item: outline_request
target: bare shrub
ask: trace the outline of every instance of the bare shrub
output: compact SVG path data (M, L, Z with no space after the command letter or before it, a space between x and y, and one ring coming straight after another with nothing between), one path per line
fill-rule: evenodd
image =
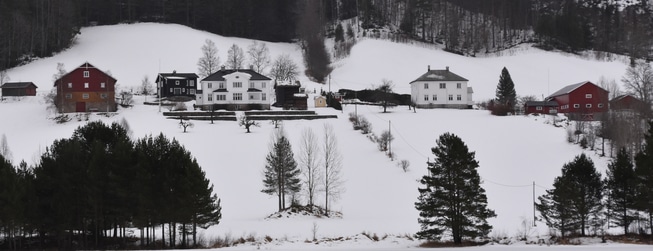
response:
M407 172L409 170L410 162L407 160L402 160L397 163L397 165L405 172Z

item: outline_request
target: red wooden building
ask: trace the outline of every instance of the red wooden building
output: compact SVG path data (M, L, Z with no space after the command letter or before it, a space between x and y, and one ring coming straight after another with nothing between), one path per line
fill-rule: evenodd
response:
M37 87L34 83L30 82L8 82L0 86L0 89L2 89L2 96L36 96L36 91Z
M558 103L554 101L529 101L525 102L524 107L525 114L530 114L534 113L543 114L557 114L558 112Z
M618 111L622 110L641 111L646 108L646 104L642 101L638 99L631 95L621 95L617 97L616 97L610 101L610 109L613 110Z
M54 86L57 91L55 103L60 112L113 112L117 110L115 99L115 85L117 80L111 76L87 62L67 73L55 81Z
M545 101L555 101L558 105L558 113L565 113L570 119L579 120L591 120L598 119L599 116L608 110L608 96L609 92L589 81L584 81L579 83L566 86L546 98Z

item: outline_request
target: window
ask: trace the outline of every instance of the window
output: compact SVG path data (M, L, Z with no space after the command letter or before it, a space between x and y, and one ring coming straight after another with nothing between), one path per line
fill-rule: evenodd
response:
M592 108L592 104L586 104L586 106L584 107L588 108Z
M175 85L180 85L180 81L178 80L176 80L175 83Z
M585 98L592 98L592 94L587 94L586 93Z
M574 104L573 106L574 108L578 108L581 106L578 104Z
M212 83L208 82L210 83L207 83L207 88L212 88Z
M222 94L218 94L220 95L216 95L216 100L222 101L226 100L226 95Z
M103 82L101 83L100 84L101 89L102 88L106 88L106 84Z
M255 97L252 93L251 95L250 93L248 101L249 100L255 100Z
M173 88L170 88L170 91L168 92L173 93Z
M242 93L233 93L233 100L242 100Z
M236 88L242 88L242 82L233 82L233 87Z
M424 89L428 89L428 83L424 83Z
M543 110L542 106L538 106L537 105L536 110L540 111Z
M189 82L189 86L194 86L195 85L195 81L193 80L189 80L188 84Z
M191 89L189 90L190 94L194 95L195 93L195 89Z
M458 94L460 95L457 95L456 99L457 101L461 101L462 99L462 95Z
M255 82L250 82L249 84L249 88L255 88Z
M452 101L453 99L453 95L449 94L451 95L448 95L448 100Z
M207 101L212 101L213 100L213 96L212 95L208 95L207 97Z
M65 94L65 98L68 99L72 99L72 94L68 93L69 94Z
M68 85L68 88L72 88L72 83L68 83L67 87Z
M262 88L266 88L266 82L262 82L261 85Z
M437 95L433 95L432 99L433 101L437 101Z
M428 101L429 100L429 96L428 95L424 95L424 101Z
M89 99L89 94L88 93L84 93L83 95L82 93L82 98L85 99Z
M185 93L186 91L186 89L184 88L182 88L182 93Z
M218 83L219 85L218 89L226 89L225 84L224 82L220 82L221 83Z
M562 110L567 109L569 108L569 105L564 105L560 107L560 109L564 109Z
M266 93L262 93L261 100L265 101L266 99Z
M105 93L101 93L100 95L101 99L106 99L107 98L107 94Z
M457 89L461 89L462 87L461 83L457 83Z
M89 83L84 83L84 88L89 88Z
M603 104L601 103L599 103L598 106L598 108L603 108Z
M89 71L84 71L83 74L84 79L85 78L89 78L90 76L90 75Z
M446 83L440 83L439 86L440 89L445 89L446 87Z

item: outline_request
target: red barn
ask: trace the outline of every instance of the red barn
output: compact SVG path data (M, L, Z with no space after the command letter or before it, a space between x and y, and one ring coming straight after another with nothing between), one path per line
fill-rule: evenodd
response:
M554 101L526 101L524 107L525 105L525 114L530 114L534 113L543 114L557 114L558 112L558 103Z
M567 114L570 119L579 120L593 120L608 110L608 96L609 92L589 81L585 81L579 83L566 86L546 98L546 101L555 101L558 105L558 112Z
M37 87L34 83L30 82L8 82L0 86L0 89L2 89L2 96L36 96L36 91Z
M57 92L55 103L60 112L112 112L117 110L115 99L115 84L118 81L111 76L87 62L67 73L55 81L54 86Z
M631 95L621 95L617 97L616 97L610 101L610 109L613 110L623 110L642 111L645 107L646 109L646 105L642 100L638 99Z

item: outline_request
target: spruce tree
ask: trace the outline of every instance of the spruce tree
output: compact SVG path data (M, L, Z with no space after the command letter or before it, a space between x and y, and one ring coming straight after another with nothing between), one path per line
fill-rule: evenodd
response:
M300 171L295 160L290 143L286 137L282 135L276 139L269 154L266 156L266 164L264 172L264 178L263 182L265 187L262 192L270 195L275 194L278 196L279 211L284 210L286 205L285 200L286 195L299 192L301 187L299 175Z
M434 162L428 162L428 174L422 177L420 183L425 186L417 189L420 194L415 205L420 215L418 221L422 228L417 234L418 238L430 240L438 240L445 236L451 236L455 244L461 244L464 238L486 237L492 227L487 223L487 219L496 216L495 212L487 208L487 198L484 189L480 186L481 182L477 169L479 166L474 152L469 152L468 148L460 138L450 133L445 133L438 138L436 147L431 149L435 157Z
M644 139L645 141L645 148L636 156L635 161L636 165L635 172L637 179L637 203L637 208L647 214L649 219L648 220L649 229L653 229L653 121L648 124L649 129Z
M606 191L608 198L608 203L612 212L612 222L624 228L624 234L628 236L628 228L635 218L635 211L634 213L636 196L635 192L636 188L636 180L635 171L629 155L624 147L622 148L614 160L608 165L607 176L605 181L606 187Z
M599 216L602 206L601 199L602 201L603 186L600 173L596 170L592 161L585 154L581 154L571 162L565 164L562 169L562 175L558 177L554 180L553 189L547 190L545 195L539 197L540 203L535 206L540 212L549 227L560 230L563 237L569 232L575 232L580 230L581 235L585 236L585 231L589 226L590 220L594 219Z
M499 81L496 91L496 109L501 109L495 113L498 115L505 115L509 112L513 112L515 108L513 108L516 103L516 93L515 89L514 84L508 71L505 66L502 70Z

